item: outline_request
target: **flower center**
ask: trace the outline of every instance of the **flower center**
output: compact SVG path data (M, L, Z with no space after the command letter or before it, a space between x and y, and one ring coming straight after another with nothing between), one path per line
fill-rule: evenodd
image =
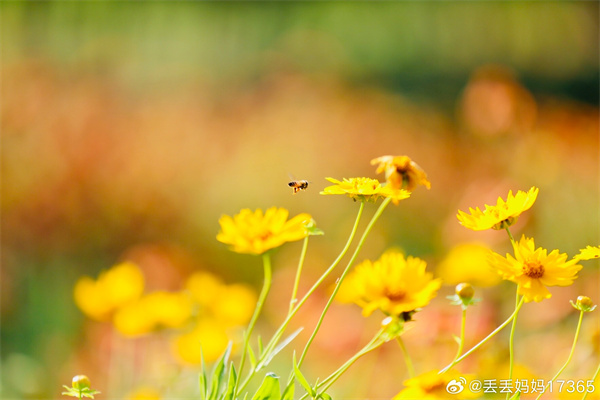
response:
M385 288L385 292L384 293L385 297L386 297L392 301L400 301L404 299L406 295L406 292L400 289L395 289Z
M541 278L544 274L545 270L543 266L543 265L536 261L537 262L525 262L523 266L523 273L528 277L534 279Z

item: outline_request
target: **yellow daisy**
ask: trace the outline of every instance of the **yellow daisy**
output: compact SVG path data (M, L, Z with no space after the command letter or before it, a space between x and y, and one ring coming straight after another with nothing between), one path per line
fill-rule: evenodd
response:
M581 249L579 254L574 257L578 259L581 260L585 260L596 259L600 258L600 246L590 246L588 245L585 249Z
M395 400L416 400L457 399L478 398L479 394L470 391L467 385L471 377L467 375L452 371L441 374L434 370L419 375L403 382L405 388L392 399Z
M343 302L354 302L363 308L363 315L368 316L375 310L379 309L387 315L398 316L403 313L413 311L426 305L434 298L441 285L441 279L433 279L432 274L425 271L426 263L421 259L414 257L405 258L401 252L391 250L386 252L376 261L367 260L357 266L349 275L342 285L339 299Z
M410 193L406 190L396 189L382 185L378 180L364 177L356 178L345 178L341 181L331 178L325 178L330 182L335 184L327 187L319 194L326 195L340 194L348 196L354 200L367 201L375 201L382 197L391 197L396 205L401 200L410 197Z
M485 205L485 210L481 211L478 207L474 209L469 207L469 214L459 210L457 216L460 223L467 228L474 230L480 230L493 229L497 230L504 229L516 222L518 216L523 212L529 209L534 203L538 195L539 189L533 186L528 192L519 191L514 196L510 190L506 201L499 197L496 206Z
M306 226L311 220L311 215L304 213L300 214L288 220L289 211L283 208L272 207L264 212L258 208L255 212L245 208L233 217L226 215L222 216L219 221L221 229L217 236L217 240L223 243L231 245L233 251L240 253L259 255L269 250L280 246L286 242L301 240L308 235Z
M507 255L503 257L495 253L491 253L491 264L499 273L503 279L509 280L518 284L518 293L525 296L525 302L535 301L539 302L552 296L546 286L570 286L577 277L577 272L583 267L577 264L577 259L567 261L567 255L554 250L548 254L546 249L535 247L533 238L527 238L523 235L520 241L513 243L515 256Z
M376 158L370 161L372 165L379 164L375 173L385 172L386 181L391 188L398 189L405 189L411 192L417 185L423 185L429 189L431 185L424 170L407 156L392 156L389 155Z

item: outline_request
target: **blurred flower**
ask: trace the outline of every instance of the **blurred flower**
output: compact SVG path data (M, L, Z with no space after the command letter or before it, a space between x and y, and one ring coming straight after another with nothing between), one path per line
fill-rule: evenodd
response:
M188 295L184 293L173 293L161 291L157 291L146 295L135 302L129 304L119 309L116 313L113 321L116 329L122 334L126 336L136 336L146 334L161 328L180 328L188 321L192 314L192 304Z
M216 320L208 319L202 319L192 331L181 335L175 338L173 345L175 353L182 362L190 364L200 364L203 356L205 362L210 363L218 359L225 350L230 340L225 327Z
M490 268L488 259L489 257L490 249L482 244L472 243L457 244L448 254L439 265L437 271L440 277L445 284L455 285L462 282L466 282L479 287L488 287L497 284L500 280L499 276L494 270Z
M395 400L400 400L404 399L411 400L459 399L472 398L480 397L478 393L471 392L468 388L464 388L464 384L461 379L466 380L467 375L452 371L451 370L440 375L436 369L419 375L403 382L405 388L392 399Z
M594 246L596 247L590 246L588 245L585 249L581 249L579 254L574 257L580 260L587 260L600 258L600 246Z
M411 191L420 184L430 189L431 185L424 170L407 156L392 156L391 155L378 157L370 161L372 165L379 164L375 173L385 172L385 177L388 184L391 188L398 189L404 189Z
M192 274L187 280L185 284L186 289L189 291L193 300L202 306L209 306L214 303L214 299L219 297L225 286L224 282L215 275L208 272L200 271Z
M548 254L546 249L540 248L535 248L533 238L527 238L523 235L520 242L513 242L515 257L507 254L505 258L496 253L491 253L491 264L504 279L512 281L518 284L518 293L525 296L525 302L538 301L552 297L546 286L570 286L577 277L576 274L582 267L576 264L577 258L567 262L567 254L560 254L558 250L554 250Z
M257 296L254 290L249 286L241 284L233 284L227 286L220 292L220 296L214 299L212 307L214 317L227 326L238 326L245 325L250 320L257 302Z
M146 386L142 386L129 393L126 397L126 400L161 400L161 393L157 389L150 387Z
M287 242L300 240L307 236L306 224L311 221L311 215L304 213L300 214L287 221L289 213L287 209L272 207L264 213L259 209L253 212L245 208L232 218L227 215L222 216L219 221L221 229L217 236L217 240L223 243L231 245L232 250L239 253L254 254L261 254L273 248L278 247Z
M356 178L343 178L343 182L332 178L325 178L336 185L326 187L320 194L325 195L334 195L339 194L348 196L354 200L365 201L375 201L382 197L391 197L396 205L401 200L410 197L409 191L383 186L378 180L362 177Z
M496 206L485 205L485 210L481 211L478 207L475 209L469 208L470 215L460 210L458 212L457 217L462 225L469 229L476 230L496 229L497 230L506 228L516 222L518 216L523 212L529 209L534 203L538 195L539 189L533 186L528 192L519 191L514 196L510 190L506 201L499 197Z
M397 316L403 313L413 311L426 305L436 294L441 285L441 279L432 279L432 274L425 272L426 264L423 260L415 257L405 258L403 254L397 251L387 251L376 261L367 260L357 266L342 284L339 300L345 302L354 302L363 308L363 315L368 316L375 310L379 309L388 315Z
M93 319L101 321L108 320L116 309L124 305L137 299L142 295L144 287L144 277L138 266L130 262L125 262L112 267L107 271L101 272L96 281L89 277L85 276L79 279L76 284L74 290L74 299L77 306L88 316Z

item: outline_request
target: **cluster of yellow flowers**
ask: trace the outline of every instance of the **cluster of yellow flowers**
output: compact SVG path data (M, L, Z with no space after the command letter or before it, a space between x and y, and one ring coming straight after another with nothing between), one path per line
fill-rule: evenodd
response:
M191 364L200 364L202 352L207 362L212 362L223 352L232 336L249 320L256 298L254 290L247 285L239 284L227 285L214 275L207 272L196 272L187 279L184 289L176 292L158 291L144 293L144 276L140 268L132 262L123 262L101 273L96 281L89 277L81 277L74 287L74 297L76 305L89 317L98 321L111 321L118 332L126 337L138 337L165 329L175 330L176 335L173 340L173 348L178 359L183 362ZM204 343L204 349L200 350L200 343Z
M535 187L526 192L508 193L506 200L498 198L496 205L485 205L484 209L470 207L468 212L458 211L457 217L460 224L471 230L506 229L511 242L514 254L499 255L482 244L468 243L457 246L439 266L441 279L426 271L426 261L394 250L385 251L376 261L365 260L349 270L372 226L389 202L396 204L409 197L417 186L431 187L424 170L406 156L383 156L370 161L386 178L385 182L365 177L345 178L341 180L325 178L334 184L323 189L321 195L344 195L361 202L356 228L365 202L383 201L364 233L347 267L336 282L336 286L298 363L293 366L297 374L306 353L333 299L360 306L365 317L378 310L386 317L379 333L351 362L387 341L396 338L405 352L401 337L404 323L434 299L444 280L446 284L459 284L456 292L463 306L463 329L466 306L474 304L472 286L489 287L504 279L515 283L520 300L512 317L501 328L514 321L522 302L539 302L552 296L547 287L572 285L582 267L578 262L600 257L600 247L588 246L570 260L566 254L534 246L534 239L524 236L515 241L509 229L522 213L530 209L537 199L539 189ZM301 258L288 316L270 342L255 355L250 347L249 339L271 284L271 270L270 251L286 243L305 239L316 232L312 217L305 212L290 218L287 209L272 207L265 211L244 209L234 216L222 215L217 240L230 246L231 250L243 254L262 255L265 273L262 291L258 297L252 289L240 284L226 285L217 276L204 272L196 272L186 281L184 290L175 293L159 292L144 294L143 274L133 263L122 263L103 273L95 280L87 277L81 278L75 287L75 302L91 318L102 321L112 320L117 330L127 336L137 336L163 328L180 329L172 343L178 357L183 363L197 364L204 360L208 362L216 360L247 323L238 373L242 374L247 353L253 365L240 389L236 383L232 393L235 397L272 354L289 321L315 289L333 269L346 252L354 235L354 230L347 245L338 258L300 301L295 298L304 252ZM407 361L410 378L404 382L405 388L394 399L416 398L427 399L448 397L447 385L459 376L450 369L470 352L460 357L465 336L462 331L458 353L454 361L444 370L414 376L411 363ZM312 388L305 386L308 391L326 390L345 369ZM594 309L593 303L581 306L579 299L576 308L586 312ZM469 398L466 391L457 398Z

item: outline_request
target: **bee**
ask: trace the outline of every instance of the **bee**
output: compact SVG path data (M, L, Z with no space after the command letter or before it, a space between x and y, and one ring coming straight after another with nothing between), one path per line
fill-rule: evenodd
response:
M305 180L296 180L292 177L291 176L289 177L293 180L288 183L289 187L293 188L293 194L295 194L302 190L306 190L308 187L309 181Z

